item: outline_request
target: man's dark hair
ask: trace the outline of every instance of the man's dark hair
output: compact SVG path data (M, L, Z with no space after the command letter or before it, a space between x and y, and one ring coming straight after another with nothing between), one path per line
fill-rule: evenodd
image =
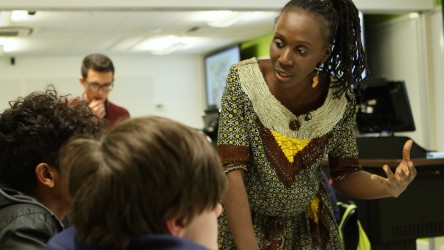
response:
M86 135L91 136L98 136L102 129L103 125L87 106L80 103L70 103L67 98L63 96L59 96L53 85L50 85L45 92L34 92L25 97L20 97L14 101L10 102L10 108L5 109L0 115L0 184L4 185L29 195L35 195L35 188L36 184L35 173L35 167L40 163L45 163L58 169L59 167L57 161L58 152L62 145L74 136Z
M108 72L112 72L114 76L115 71L113 63L109 57L103 54L91 54L87 56L83 59L83 60L81 68L81 74L84 79L87 79L87 74L89 69L91 69L97 72L105 73Z

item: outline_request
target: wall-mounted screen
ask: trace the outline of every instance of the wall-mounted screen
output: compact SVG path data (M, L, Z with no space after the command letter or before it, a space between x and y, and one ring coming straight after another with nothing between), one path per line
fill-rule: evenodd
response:
M209 54L204 58L205 72L205 82L206 88L207 106L216 105L219 109L221 106L221 100L229 70L232 65L240 61L240 49L239 45L235 45Z

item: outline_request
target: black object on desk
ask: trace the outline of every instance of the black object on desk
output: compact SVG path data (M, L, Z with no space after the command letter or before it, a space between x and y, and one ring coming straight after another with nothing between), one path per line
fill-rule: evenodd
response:
M359 151L359 159L402 159L402 150L404 145L406 141L410 139L409 137L401 136L389 136L385 137L357 137L357 143ZM416 143L414 141L410 153L410 158L426 158L426 156L428 151Z
M372 245L372 249L385 250L405 250L416 249L416 238L444 236L444 159L426 159L426 150L414 143L411 152L411 158L417 170L417 177L398 198L388 198L373 200L353 200L359 208L359 217L363 227L367 234ZM392 169L397 167L402 158L402 148L408 137L377 137L373 138L358 138L358 145L360 152L360 163L366 171L380 175L385 176L382 166L387 163Z

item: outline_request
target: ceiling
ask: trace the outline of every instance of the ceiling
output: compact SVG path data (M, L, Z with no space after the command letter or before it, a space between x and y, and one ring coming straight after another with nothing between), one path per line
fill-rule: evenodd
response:
M22 16L23 20L12 20L0 27L0 40L9 42L2 47L5 55L71 55L85 54L94 51L116 54L123 53L147 53L146 48L142 48L143 42L151 38L172 35L182 38L182 46L173 54L203 54L216 49L236 43L243 42L268 34L272 31L273 21L278 13L274 11L248 12L242 12L238 22L229 27L210 27L205 19L219 12L201 11L54 11L47 10L31 12L24 11L18 16ZM5 11L2 15L10 15L11 11Z
M171 54L177 55L201 55L237 43L244 42L272 33L274 19L279 9L288 1L284 0L226 0L222 1L196 0L164 0L160 1L146 0L66 0L62 1L46 0L0 0L0 48L3 47L3 56L37 56L82 55L93 52L99 52L113 54L145 54L149 53L142 45L147 39L162 36L174 35L182 38L180 48ZM355 4L362 10L377 12L383 5L385 11L402 10L402 11L431 9L434 5L434 0L354 0ZM205 16L212 11L231 10L242 13L238 22L229 27L218 28L208 26ZM9 16L13 10L22 10L22 20L11 20Z

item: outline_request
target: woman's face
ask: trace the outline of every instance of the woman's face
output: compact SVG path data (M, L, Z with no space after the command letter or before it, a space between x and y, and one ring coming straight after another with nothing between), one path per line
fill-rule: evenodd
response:
M331 46L326 41L328 32L324 30L328 28L320 22L319 18L311 13L295 8L290 8L281 14L275 25L273 39L270 46L270 56L272 65L274 82L283 86L293 86L297 84L312 81L313 73L317 64L322 63L327 59L331 52Z

